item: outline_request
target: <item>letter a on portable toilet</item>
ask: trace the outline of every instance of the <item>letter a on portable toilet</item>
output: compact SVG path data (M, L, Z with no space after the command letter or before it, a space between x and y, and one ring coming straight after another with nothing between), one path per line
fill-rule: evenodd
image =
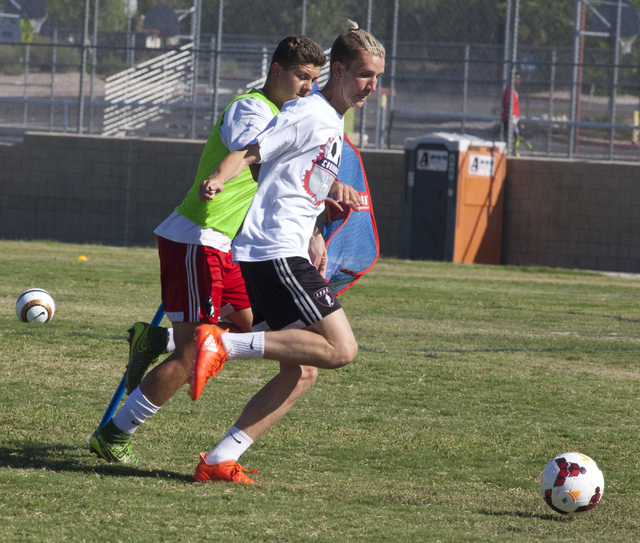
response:
M500 264L501 255L504 189L504 182L506 171L506 146L504 142L493 142L467 135L436 133L417 138L407 139L405 143L405 184L400 253L401 258L492 264Z

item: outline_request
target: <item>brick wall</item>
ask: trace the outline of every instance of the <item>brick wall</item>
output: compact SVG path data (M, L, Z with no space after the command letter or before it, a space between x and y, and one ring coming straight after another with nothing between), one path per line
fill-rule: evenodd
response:
M539 158L510 158L507 164L502 249L502 264L531 265L640 273L640 164L634 163L586 161ZM363 151L362 158L369 181L381 242L381 254L388 256L398 256L403 193L404 153L400 151Z
M0 239L51 239L68 242L116 245L155 245L153 230L181 201L193 181L204 141L107 138L92 136L28 133L20 146L0 146ZM503 234L503 264L543 265L640 273L640 168L638 164L519 158L508 161ZM404 153L400 151L362 151L362 158L369 182L383 256L397 256L400 239L404 177Z
M398 151L362 151L361 156L363 165L367 176L378 232L381 255L396 257L399 253L404 183L404 152Z
M99 243L122 246L155 244L154 228L181 202L194 180L204 141L155 139L132 139L40 133L27 133L20 146L0 146L0 239L50 239L78 243ZM397 253L401 215L403 152L363 152L363 163L370 176L370 184L383 254L394 257Z
M154 229L181 201L193 181L204 142L200 141L108 138L89 136L27 133L22 145L0 147L0 186L2 197L0 212L0 237L7 239L50 239L78 243L101 243L109 245L151 245L155 243Z
M508 161L503 239L503 262L516 265L532 265L640 273L640 165L636 163L592 162L540 159L514 159Z

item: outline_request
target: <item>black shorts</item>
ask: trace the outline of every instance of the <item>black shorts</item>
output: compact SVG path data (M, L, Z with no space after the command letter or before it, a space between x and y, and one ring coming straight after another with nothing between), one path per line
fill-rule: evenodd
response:
M253 312L253 324L255 330L279 330L287 328L303 328L320 321L341 307L329 286L316 269L306 259L299 257L290 257L260 262L240 262L240 266Z

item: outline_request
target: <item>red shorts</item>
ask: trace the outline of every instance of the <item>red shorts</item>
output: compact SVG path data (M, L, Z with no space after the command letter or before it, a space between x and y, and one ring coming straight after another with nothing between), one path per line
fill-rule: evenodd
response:
M239 266L233 263L231 251L225 253L213 248L200 245L177 243L158 236L158 247L161 271L161 290L165 313L171 321L182 322L205 322L216 324L218 319L236 311L251 308Z

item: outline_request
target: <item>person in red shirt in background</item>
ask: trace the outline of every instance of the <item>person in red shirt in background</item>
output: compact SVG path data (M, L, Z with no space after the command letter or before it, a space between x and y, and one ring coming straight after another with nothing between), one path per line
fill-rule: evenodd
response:
M517 89L521 81L521 77L519 73L516 73L514 79L513 102L513 106L512 111L514 136L518 137L519 131L520 110L519 105L519 97ZM508 138L509 123L508 120L510 103L509 105L510 86L507 84L502 100L502 114L501 118L504 128L504 134L505 142Z

